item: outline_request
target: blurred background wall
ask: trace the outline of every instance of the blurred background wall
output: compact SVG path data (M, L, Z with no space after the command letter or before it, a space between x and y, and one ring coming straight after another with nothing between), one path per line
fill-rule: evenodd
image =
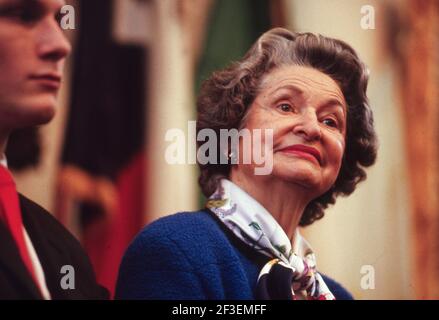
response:
M195 98L201 82L213 71L241 57L260 34L274 26L283 26L295 31L309 31L344 40L355 48L370 70L368 95L373 109L380 145L377 164L368 170L368 177L350 197L338 199L336 205L327 210L325 218L303 231L317 253L319 269L338 280L359 299L388 299L439 298L439 209L437 203L439 154L437 150L438 94L438 0L365 1L361 0L108 0L81 1L69 1L76 8L77 28L67 32L77 50L69 60L57 115L52 123L28 134L38 138L28 153L19 152L24 148L18 136L8 158L29 159L39 151L40 157L15 168L19 190L55 214L81 241L89 253L100 281L113 291L119 261L125 248L142 226L162 216L180 211L197 209L201 205L195 164L168 165L164 159L166 146L165 135L168 129L179 128L188 134L188 120L195 120ZM374 288L362 288L363 266L370 266L374 272ZM365 15L370 17L374 17L373 29L364 28Z

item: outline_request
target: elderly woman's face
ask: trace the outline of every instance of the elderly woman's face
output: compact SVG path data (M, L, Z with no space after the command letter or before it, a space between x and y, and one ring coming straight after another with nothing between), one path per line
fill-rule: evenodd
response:
M309 190L310 196L314 198L326 192L334 183L339 172L345 147L346 123L346 104L343 93L336 82L325 74L313 68L298 66L288 66L274 70L263 79L260 92L251 106L245 124L245 128L251 129L273 129L273 171L269 178L280 179L301 185ZM254 165L238 165L237 170L245 170L248 174Z

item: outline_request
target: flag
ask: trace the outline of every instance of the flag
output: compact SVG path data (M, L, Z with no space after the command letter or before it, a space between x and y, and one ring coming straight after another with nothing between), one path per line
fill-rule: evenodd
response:
M57 217L80 239L90 258L96 272L98 281L113 293L119 265L125 249L143 225L145 196L144 181L145 172L144 141L145 119L144 115L147 49L142 44L120 44L113 37L113 17L114 1L105 0L79 1L80 24L74 57L74 66L70 106L62 156L62 166L58 179L56 206Z

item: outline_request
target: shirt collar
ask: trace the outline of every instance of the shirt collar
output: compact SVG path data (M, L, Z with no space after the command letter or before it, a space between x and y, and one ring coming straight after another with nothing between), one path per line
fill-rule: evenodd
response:
M7 160L5 154L0 154L0 165L2 165L7 168L8 167L7 162Z

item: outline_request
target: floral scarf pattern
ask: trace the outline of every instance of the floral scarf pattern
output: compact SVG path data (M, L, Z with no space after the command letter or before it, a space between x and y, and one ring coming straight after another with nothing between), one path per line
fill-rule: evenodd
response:
M328 300L335 299L321 276L316 270L316 260L315 255L307 241L296 231L292 245L290 240L282 228L267 210L247 193L232 182L226 179L222 179L217 190L208 200L206 205L236 236L256 250L273 259L262 268L258 280L258 291L261 292L260 298L267 299L295 299ZM279 287L279 283L287 289L279 294L275 294ZM285 287L285 278L292 282Z

